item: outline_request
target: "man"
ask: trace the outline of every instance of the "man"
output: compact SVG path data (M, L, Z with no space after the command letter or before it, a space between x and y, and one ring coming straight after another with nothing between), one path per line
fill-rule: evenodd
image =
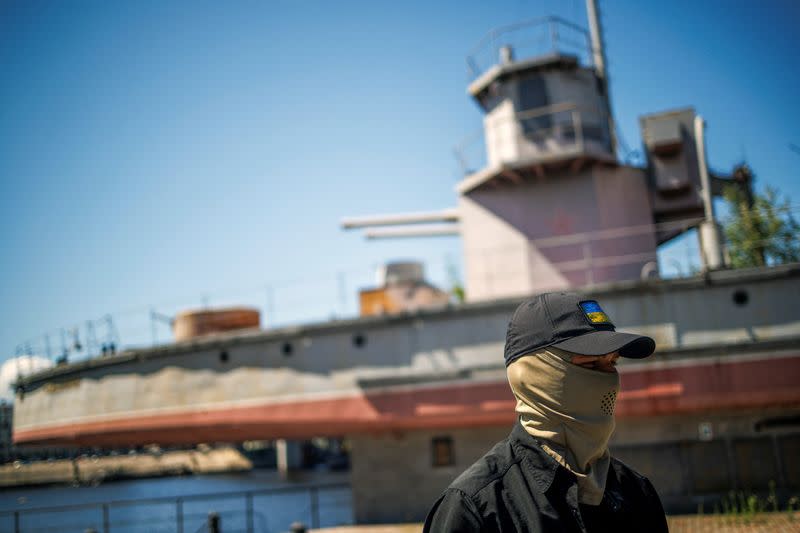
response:
M607 445L615 425L613 411L619 387L619 376L615 368L617 357L643 358L653 354L655 344L652 338L618 332L598 303L571 293L550 293L537 296L518 306L508 326L504 355L509 383L517 402L518 421L508 438L498 444L456 479L433 506L425 522L424 532L548 532L552 531L599 532L667 532L667 523L659 497L647 479L610 456Z

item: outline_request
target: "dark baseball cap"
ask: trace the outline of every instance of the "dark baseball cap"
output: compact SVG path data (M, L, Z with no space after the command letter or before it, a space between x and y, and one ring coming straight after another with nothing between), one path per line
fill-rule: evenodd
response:
M506 366L518 358L546 347L554 347L577 354L588 355L602 355L617 351L621 356L631 358L645 358L652 354L655 349L655 343L652 338L628 333L616 332L615 327L608 316L602 309L597 301L574 293L554 292L540 294L522 303L515 311L508 325L504 354Z

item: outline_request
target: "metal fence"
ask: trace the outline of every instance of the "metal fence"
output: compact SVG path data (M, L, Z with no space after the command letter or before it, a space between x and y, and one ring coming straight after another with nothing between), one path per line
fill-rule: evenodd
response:
M212 532L221 533L273 533L289 531L292 523L301 522L313 528L353 525L351 488L346 482L299 487L288 487L249 491L201 494L177 497L165 497L78 504L5 511L0 512L0 530L16 533L79 532L95 531L99 533L167 532L186 533Z

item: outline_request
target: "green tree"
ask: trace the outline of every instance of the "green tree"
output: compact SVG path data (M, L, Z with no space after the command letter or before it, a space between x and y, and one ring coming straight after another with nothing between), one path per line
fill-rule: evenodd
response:
M748 183L747 187L731 185L725 188L723 195L728 205L729 214L724 221L724 226L731 266L735 268L765 266L800 261L800 242L798 238L800 226L792 215L788 196L781 199L778 191L770 186L766 188L764 194L752 193Z
M465 290L458 274L458 267L448 254L445 259L448 275L451 284L450 293L457 303L463 303L465 300Z

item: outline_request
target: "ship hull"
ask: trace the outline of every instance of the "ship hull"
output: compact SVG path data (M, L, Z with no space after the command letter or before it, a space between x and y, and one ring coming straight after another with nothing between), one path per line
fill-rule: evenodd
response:
M293 438L440 427L472 427L513 422L513 403L506 381L502 357L506 323L519 301L502 300L395 316L375 317L264 332L221 335L60 366L22 379L18 385L14 417L14 441L19 444L119 446ZM778 406L800 406L800 306L800 269L796 266L716 273L697 279L619 284L594 288L589 294L600 301L620 329L649 335L656 340L658 351L647 360L621 362L622 390L617 410L619 419Z

